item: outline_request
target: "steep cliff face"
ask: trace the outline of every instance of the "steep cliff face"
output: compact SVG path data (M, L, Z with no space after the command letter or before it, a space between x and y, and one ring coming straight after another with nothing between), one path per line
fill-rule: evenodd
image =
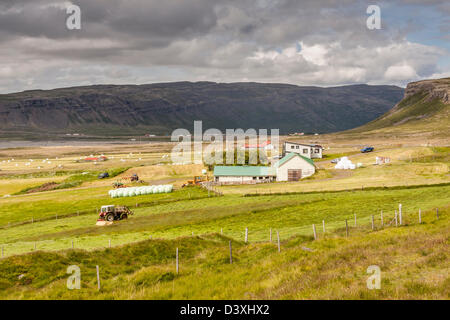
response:
M438 132L443 134L449 131L450 127L450 78L443 78L445 79L425 80L411 83L407 85L404 97L396 106L379 118L361 127L357 128L351 131L392 130L396 127L396 131L413 132Z
M441 100L445 104L450 104L450 78L443 78L445 79L433 80L427 80L416 82L409 83L405 91L405 98L411 97L417 93L424 92L427 94L426 100L431 101L435 99Z
M71 132L104 135L139 134L146 133L169 134L176 128L192 129L194 120L203 120L204 128L217 128L221 130L228 128L278 128L283 134L294 131L315 132L330 132L348 129L364 124L383 114L399 101L403 95L403 89L395 86L378 86L358 85L329 88L307 87L279 84L240 83L222 84L210 82L181 82L163 84L114 86L108 85L68 88L44 91L38 90L12 94L0 95L0 134L12 135L16 132L32 132L50 134Z

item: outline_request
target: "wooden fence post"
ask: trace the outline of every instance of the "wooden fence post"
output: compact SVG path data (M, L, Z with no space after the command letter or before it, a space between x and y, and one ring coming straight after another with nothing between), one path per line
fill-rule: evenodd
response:
M383 227L384 226L383 217L383 212L382 210L380 215L381 219L381 226Z
M109 239L109 248L111 248L111 239Z
M345 222L346 226L346 235L348 238L349 235L348 222L346 218Z
M176 272L178 275L179 271L179 257L178 248L176 248Z
M96 269L97 279L98 289L100 292L101 287L100 280L99 270L99 266L97 264Z
M278 248L278 252L281 252L280 241L279 231L277 231L277 236Z
M245 243L249 242L248 241L248 228L246 228L245 231Z
M402 218L402 206L403 205L399 204L399 223L401 226L403 221Z
M396 228L398 225L398 217L397 210L395 210L395 222Z
M419 209L419 224L423 223L422 222L421 215L421 209Z
M372 232L374 229L374 215L371 216L372 228Z
M314 240L317 240L317 237L315 224L312 225L313 227Z
M355 228L357 225L357 216L358 215L354 214L354 224Z
M325 233L326 232L325 227L325 221L324 220L322 221L323 227L323 233Z
M436 219L439 219L439 210L440 209L436 208Z
M223 228L221 228L221 235L223 235Z
M229 250L230 260L230 264L234 263L233 262L232 255L232 243L233 242L229 241Z
M37 246L35 241L34 243L34 250L36 251Z
M72 239L71 244L73 250L74 247L74 241Z
M34 217L33 216L31 222L33 225L34 221Z
M56 221L58 219L58 215L56 213Z

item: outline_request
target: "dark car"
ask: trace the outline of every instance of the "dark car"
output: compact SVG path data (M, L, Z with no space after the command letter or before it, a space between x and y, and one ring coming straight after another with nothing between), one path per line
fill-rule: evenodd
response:
M374 147L366 147L362 149L361 150L362 153L366 153L374 151Z
M109 177L109 173L107 172L103 172L105 173L102 173L98 175L98 179L102 179L107 178Z

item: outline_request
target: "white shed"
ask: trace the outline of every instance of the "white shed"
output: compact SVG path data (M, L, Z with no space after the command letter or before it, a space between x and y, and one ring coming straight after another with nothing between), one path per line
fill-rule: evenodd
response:
M276 169L276 181L299 181L300 179L308 177L314 174L316 169L313 161L309 158L302 156L297 153L287 153L284 157L277 162L274 166Z

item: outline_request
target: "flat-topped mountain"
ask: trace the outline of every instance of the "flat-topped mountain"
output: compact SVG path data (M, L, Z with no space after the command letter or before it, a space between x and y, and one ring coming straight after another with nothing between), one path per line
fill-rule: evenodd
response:
M48 90L36 90L0 95L0 136L11 136L31 133L37 136L49 134L80 133L98 135L170 134L176 128L192 129L194 120L203 120L203 128L217 128L221 130L228 128L280 129L280 133L301 132L333 132L357 127L375 119L390 110L403 96L404 89L394 86L353 85L327 88L315 87L305 87L283 84L191 82L178 82L142 85L99 85Z

